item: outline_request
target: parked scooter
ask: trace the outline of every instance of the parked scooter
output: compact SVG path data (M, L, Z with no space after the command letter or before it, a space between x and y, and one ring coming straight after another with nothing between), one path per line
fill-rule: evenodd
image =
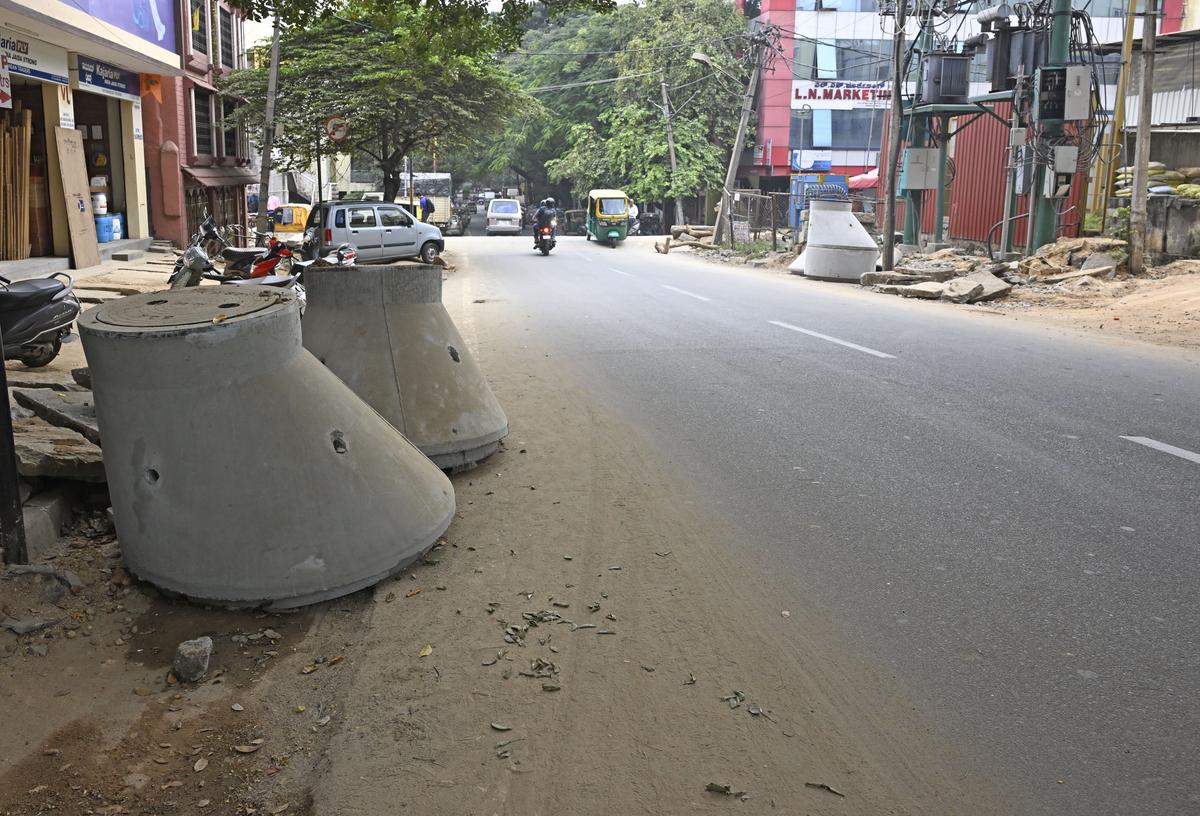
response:
M302 315L306 304L305 292L298 273L311 262L292 261L296 274L278 275L265 274L255 277L224 274L216 270L202 244L211 237L205 227L211 227L211 219L206 219L199 233L193 237L192 242L178 258L169 280L169 288L178 289L199 286L203 278L230 285L261 285L293 290L300 304L300 310Z
M557 219L552 219L550 224L538 227L537 248L543 256L547 256L556 245L556 233Z
M4 359L18 359L27 367L41 367L50 363L60 352L63 339L70 334L73 322L82 310L73 289L74 281L69 274L58 272L46 278L12 282L0 276L0 327L4 348Z

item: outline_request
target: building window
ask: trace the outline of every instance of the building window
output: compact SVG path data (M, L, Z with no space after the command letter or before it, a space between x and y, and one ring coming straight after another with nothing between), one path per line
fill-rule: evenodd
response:
M796 40L793 64L793 78L802 80L823 79L837 79L874 81L886 79L890 76L891 53L892 43L886 40L810 40Z
M230 100L222 100L223 153L226 158L237 158L239 154L239 131L235 121L236 104Z
M878 0L797 0L796 5L797 10L820 11L871 12L878 12Z
M877 109L833 110L818 110L804 117L797 110L792 113L790 142L792 149L876 150L880 149L885 111Z
M194 133L196 155L214 155L213 134L212 94L198 89L193 89Z
M234 67L234 57L235 51L233 17L232 13L228 9L219 8L220 58L221 65L230 68Z
M209 50L209 24L207 0L189 0L191 31L191 46L193 54L208 56Z

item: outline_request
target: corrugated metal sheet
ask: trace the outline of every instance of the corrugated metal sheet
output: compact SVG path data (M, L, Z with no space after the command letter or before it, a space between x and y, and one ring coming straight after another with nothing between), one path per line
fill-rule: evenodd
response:
M956 136L955 156L956 172L953 186L961 193L952 199L948 235L954 239L986 242L991 231L994 245L999 239L1000 227L992 228L1003 219L1005 180L1006 149L1009 128L993 117L985 116L976 120ZM1062 205L1059 235L1078 235L1082 214L1080 206L1084 176L1080 174L1070 196ZM1014 220L1014 241L1019 246L1025 246L1028 217ZM1004 120L1011 116L1011 104L998 102L993 109ZM1028 195L1017 198L1016 215L1025 214L1028 208Z

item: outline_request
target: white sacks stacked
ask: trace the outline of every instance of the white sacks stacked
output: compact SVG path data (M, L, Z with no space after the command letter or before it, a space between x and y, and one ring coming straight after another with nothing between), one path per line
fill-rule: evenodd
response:
M291 293L267 287L210 286L137 295L98 306L82 315L79 325L92 376L110 494L125 564L140 578L193 599L240 605L296 606L336 597L370 585L416 560L447 529L455 508L452 485L439 469L301 346L299 308Z
M469 467L494 452L508 432L507 418L441 301L442 269L430 265L405 264L310 268L304 273L308 304L303 322L303 345L441 468L454 470Z

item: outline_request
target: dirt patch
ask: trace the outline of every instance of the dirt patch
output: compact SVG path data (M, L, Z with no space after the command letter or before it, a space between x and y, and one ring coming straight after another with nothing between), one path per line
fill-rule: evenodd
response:
M1100 332L1107 336L1187 349L1200 349L1200 273L1200 262L1182 261L1154 269L1148 277L1116 279L1085 277L1050 286L1033 284L1014 288L1007 299L988 304L990 308L1017 318L1081 331Z

